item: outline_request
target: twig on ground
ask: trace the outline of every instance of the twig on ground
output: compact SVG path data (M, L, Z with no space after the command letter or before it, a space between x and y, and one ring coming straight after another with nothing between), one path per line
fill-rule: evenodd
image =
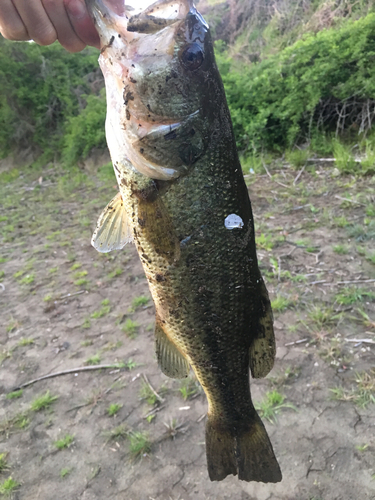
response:
M120 364L111 364L109 365L99 365L79 367L74 369L70 369L66 370L45 375L32 380L13 388L13 391L21 389L29 386L37 382L51 378L63 375L81 372L86 371L98 370L103 369L110 369L117 368L121 366Z
M154 408L143 417L145 419L146 419L150 416L153 415L158 412L165 408L165 406L157 406Z
M375 282L375 279L365 279L363 280L357 280L345 281L337 282L336 284L340 285L343 284L360 283L370 283Z
M146 375L143 373L142 375L145 381L149 387L150 389L154 394L160 402L165 402L165 401L155 390L151 385Z
M350 199L342 197L338 195L335 195L335 199L336 198L343 201L349 202L355 204L361 205L362 206L366 206L366 205L355 200Z
M298 341L290 342L283 345L285 346L290 346L302 343L309 341L308 337L303 339L297 340Z
M86 290L82 290L74 293L68 293L67 295L60 297L54 300L62 300L66 298L69 298L74 296L79 295L86 292Z
M293 185L296 185L297 182L304 171L304 170L306 166L306 163L299 172L295 178L293 182Z
M345 338L345 342L363 343L375 344L375 341L371 339L351 339Z

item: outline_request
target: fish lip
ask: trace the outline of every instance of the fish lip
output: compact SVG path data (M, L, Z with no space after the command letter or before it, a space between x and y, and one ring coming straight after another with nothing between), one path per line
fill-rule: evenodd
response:
M110 6L109 4L115 0L85 0L86 7L96 27L101 39L101 45L102 49L110 44L111 38L118 29L117 24L124 25L126 29L127 20L124 0L118 1Z

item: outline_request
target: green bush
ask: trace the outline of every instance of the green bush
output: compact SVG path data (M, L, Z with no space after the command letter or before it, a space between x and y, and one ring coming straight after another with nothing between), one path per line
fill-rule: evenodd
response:
M41 151L46 160L60 155L65 128L70 124L70 118L77 116L86 105L83 95L91 92L89 81L92 74L99 73L97 61L97 52L93 49L85 49L82 53L72 54L67 52L57 43L47 47L41 47L34 43L24 42L10 42L0 37L0 157L6 156L11 150L31 148Z
M279 151L318 136L334 132L342 135L365 132L371 127L371 122L362 121L367 104L375 105L375 14L372 13L357 21L343 21L340 27L323 30L315 34L307 34L301 39L277 54L239 70L228 64L228 55L221 44L217 46L217 61L221 70L238 145L241 150L253 150L258 151L263 149ZM347 117L344 121L342 114Z
M79 115L70 117L66 125L66 132L63 143L63 161L70 166L80 158L85 158L93 148L103 149L106 147L105 130L105 118L106 108L105 91L103 89L99 96L93 95L84 96L87 103L86 107L81 111Z

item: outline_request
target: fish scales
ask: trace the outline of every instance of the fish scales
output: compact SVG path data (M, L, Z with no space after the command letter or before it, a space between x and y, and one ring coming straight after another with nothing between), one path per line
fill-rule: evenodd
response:
M190 0L171 1L160 0L138 15L129 14L124 5L116 15L104 0L86 0L102 40L101 64L106 82L108 106L106 132L120 193L105 209L93 237L93 244L101 252L121 247L132 238L135 243L147 277L156 310L155 342L158 361L165 375L178 378L187 376L191 366L208 398L208 417L206 425L206 445L208 472L211 480L221 480L231 473L246 481L276 482L281 480L281 473L265 429L250 399L249 366L254 377L265 376L272 368L275 350L270 301L257 264L252 208L239 161L223 86L216 66L208 27Z

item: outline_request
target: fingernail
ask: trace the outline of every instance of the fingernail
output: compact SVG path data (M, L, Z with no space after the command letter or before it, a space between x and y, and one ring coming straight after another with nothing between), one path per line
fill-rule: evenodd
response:
M71 16L77 19L80 19L87 15L87 12L85 4L81 1L79 0L69 0L71 1L67 1L66 5L68 11Z

